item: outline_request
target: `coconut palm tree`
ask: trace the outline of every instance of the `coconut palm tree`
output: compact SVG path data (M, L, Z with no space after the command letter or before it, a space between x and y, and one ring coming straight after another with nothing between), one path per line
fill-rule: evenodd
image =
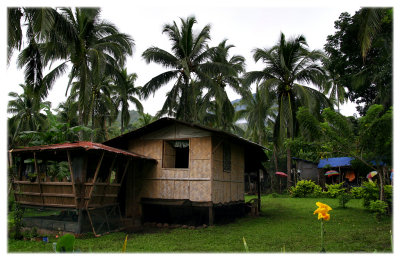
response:
M203 108L205 111L205 116L203 120L205 124L210 124L214 127L223 130L228 131L235 127L234 120L235 110L226 92L226 87L228 86L234 90L238 94L243 95L244 91L239 77L240 73L244 72L245 64L245 60L243 56L235 55L229 58L229 50L235 46L233 45L227 45L227 40L225 39L217 46L211 54L210 62L229 68L229 70L221 71L217 71L211 75L213 82L214 80L215 85L209 88L203 99Z
M334 66L331 66L331 61L330 63L329 59L324 59L324 68L327 73L327 76L323 84L324 94L327 95L329 94L329 97L332 103L337 105L337 110L340 114L340 104L344 104L347 100L346 91L346 87L341 84L340 74L338 73L337 72Z
M268 141L267 125L269 128L273 128L274 122L277 115L278 109L276 101L276 95L272 92L268 92L267 89L257 86L256 91L253 95L249 92L245 94L241 100L234 105L239 109L236 113L235 120L245 119L247 122L246 137L261 145L266 145Z
M13 53L16 50L20 51L24 43L24 38L26 42L26 47L18 54L17 64L19 68L24 68L25 80L27 84L33 85L35 93L42 99L46 97L49 89L53 86L55 80L61 73L65 72L66 66L63 62L58 66L50 71L44 78L43 72L48 63L53 60L50 56L45 54L53 53L50 51L45 52L49 43L51 31L54 30L55 24L60 16L54 8L8 8L8 51L7 62L9 63Z
M36 131L46 129L46 116L41 111L41 103L39 98L35 94L33 85L29 84L20 84L19 86L24 89L22 94L18 94L15 92L10 92L9 96L15 99L9 101L8 106L7 112L14 115L9 119L10 142L10 146L14 145L18 135L24 131Z
M380 30L381 28L382 19L389 10L386 8L362 8L361 11L362 21L360 26L359 33L358 37L360 42L361 52L363 58L365 62L365 60L368 52L371 47L373 39Z
M137 74L135 73L128 74L126 67L117 73L115 83L114 102L117 107L121 107L121 135L125 130L128 125L130 120L129 107L129 101L133 103L138 111L141 112L143 111L143 107L140 101L137 97L140 97L140 88L135 86L135 82L137 78Z
M60 15L56 17L55 26L48 36L49 40L44 47L44 53L45 59L55 59L66 60L58 68L58 75L64 71L68 63L72 64L67 89L67 93L73 81L75 84L75 90L78 94L78 112L79 124L87 126L93 111L89 110L94 109L92 97L98 83L103 79L104 75L111 75L116 73L118 67L124 64L126 56L132 54L133 41L130 36L119 32L117 28L112 24L100 19L100 14L101 10L98 8L76 8L74 11L70 8L60 8Z
M157 119L157 117L153 117L153 116L147 113L145 113L142 111L143 112L139 112L139 117L135 123L133 124L133 128L136 129L140 128L147 125L151 123Z
M109 75L115 73L117 68L125 62L125 55L132 55L133 40L127 35L120 33L113 24L100 20L100 9L96 8L76 8L74 13L70 8L64 8L62 11L65 18L70 23L70 37L65 40L71 46L67 48L67 54L72 64L70 76L70 83L75 79L79 86L79 97L78 99L80 124L88 124L88 117L91 113L89 105L91 102L89 101L92 91L92 87L93 81L100 79L105 75Z
M95 81L91 88L92 88L92 94L90 98L90 105L89 110L91 114L91 127L93 131L91 137L91 141L101 142L109 139L108 131L108 127L115 121L117 117L118 111L117 107L112 98L112 92L115 87L113 83L113 79L109 76L105 75L97 81Z
M196 104L197 97L202 94L203 87L216 87L214 82L209 74L216 71L226 71L230 69L212 62L208 62L214 48L207 48L207 42L210 38L210 25L206 25L197 33L193 32L193 27L196 22L195 17L189 17L185 20L181 18L181 24L180 28L176 23L163 25L163 33L167 34L172 44L172 53L154 46L149 48L143 52L142 56L147 63L154 62L161 65L169 70L154 77L142 87L143 98L148 98L151 93L155 93L158 89L169 82L174 81L172 88L168 93L162 109L158 114L161 115L166 114L188 122L199 121L197 113L198 108Z
M23 44L23 39L25 38L28 45L32 43L32 39L35 42L44 42L49 33L54 26L55 20L58 15L57 11L52 8L36 8L14 7L7 8L8 34L7 63L9 63L13 53L16 50L20 51Z
M61 123L65 123L72 127L80 125L78 123L77 111L78 113L78 105L76 100L76 96L72 92L70 96L69 96L65 102L61 102L55 110L57 113L58 118Z
M244 77L244 82L247 86L254 82L258 82L264 88L271 92L275 93L278 104L278 114L275 121L274 132L275 140L282 145L282 141L286 138L293 138L298 127L295 115L299 106L307 106L311 111L319 112L322 107L330 106L329 100L320 92L310 87L302 84L314 84L318 87L322 87L322 81L325 73L322 67L318 62L323 56L322 52L318 51L309 51L304 36L299 36L293 39L287 41L285 35L281 32L279 43L268 49L255 49L253 57L256 62L262 60L266 66L262 71L254 71L246 73ZM291 152L289 147L287 148L288 189L291 185Z
M21 53L18 58L18 67L25 67L25 77L27 82L35 86L35 91L44 98L57 78L67 70L68 63L72 65L67 91L74 81L79 85L78 98L78 112L79 124L87 126L94 107L91 99L93 91L92 87L106 75L111 75L117 72L117 68L123 66L126 56L132 54L133 41L130 36L120 33L114 25L100 19L100 8L76 8L74 11L70 8L53 9L49 8L9 8L8 13L9 25L8 29L9 33L8 52L10 57L13 50L21 48L22 40L21 20L24 16L27 27L27 37L28 45ZM42 72L49 62L62 61L43 79Z

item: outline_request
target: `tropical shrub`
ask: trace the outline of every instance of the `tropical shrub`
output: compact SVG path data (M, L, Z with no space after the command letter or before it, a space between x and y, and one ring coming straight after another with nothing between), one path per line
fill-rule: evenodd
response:
M66 234L62 236L57 243L56 247L56 251L59 252L73 252L74 250L75 237L71 234Z
M316 197L320 198L325 196L325 192L323 192L322 187L318 185L315 185L314 188L312 195L312 197Z
M304 180L297 182L297 185L290 188L290 196L293 197L301 197L299 198L306 197L315 197L322 194L322 189L321 187L310 180Z
M328 197L332 198L336 198L341 194L345 192L345 188L343 188L343 182L337 184L333 184L329 185L329 184L326 185L327 189L326 193Z
M364 182L362 183L363 191L362 189L363 206L368 209L371 201L374 201L379 199L379 189L378 185L374 182L371 182L367 181L369 182Z
M350 191L353 197L353 198L358 199L359 199L363 198L363 189L365 188L361 187L352 187Z
M392 185L385 185L384 188L385 201L387 202L388 206L388 212L391 213L392 209L392 204L393 190Z
M387 212L388 205L387 202L379 200L373 200L375 201L370 201L369 206L369 210L373 212L374 213L377 220L379 221Z

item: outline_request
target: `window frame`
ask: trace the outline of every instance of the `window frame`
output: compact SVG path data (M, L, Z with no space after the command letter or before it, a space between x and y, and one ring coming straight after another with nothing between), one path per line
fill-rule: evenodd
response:
M190 169L190 164L191 154L190 156L191 139L189 138L176 138L172 139L162 139L163 143L162 144L162 148L161 161L162 159L161 168L163 169L167 169L182 170L186 171ZM165 143L169 141L187 141L189 142L188 153L188 166L187 168L183 168L165 167L164 165L165 147Z

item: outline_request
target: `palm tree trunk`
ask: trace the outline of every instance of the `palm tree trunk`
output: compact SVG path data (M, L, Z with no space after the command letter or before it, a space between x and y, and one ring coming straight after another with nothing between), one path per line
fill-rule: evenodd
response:
M383 169L378 169L377 173L378 171L378 173L380 185L380 197L379 199L383 201L384 199L384 186L383 179L382 175L384 174L383 171Z
M277 153L277 149L276 144L273 144L273 153L274 159L275 171L278 172L278 162Z
M83 120L83 113L81 108L81 104L77 105L79 106L78 109L79 113L78 111L78 122L80 126L83 126L84 125ZM79 141L83 141L83 130L80 130L79 133Z
M287 179L287 189L288 189L292 186L291 171L291 151L289 147L287 149L287 176L288 174Z
M258 186L257 187L259 203L259 212L260 210L260 203L261 187L261 177L263 174L263 170L261 168L261 163L260 161L260 165L259 174L257 175L258 181L257 179L257 184ZM259 145L262 145L262 141L263 137L261 133L259 133Z
M121 134L123 134L124 130L124 122L122 114L122 109L121 112Z

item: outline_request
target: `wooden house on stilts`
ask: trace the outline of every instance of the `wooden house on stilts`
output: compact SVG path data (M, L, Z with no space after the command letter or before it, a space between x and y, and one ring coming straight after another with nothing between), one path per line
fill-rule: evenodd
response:
M203 224L212 224L226 218L244 215L244 172L256 172L263 169L262 162L267 160L263 147L232 134L218 130L169 118L162 118L144 127L99 144L90 144L99 148L82 148L82 142L58 145L65 147L54 149L50 146L38 148L31 147L12 151L12 156L21 158L13 161L17 164L17 176L13 183L16 201L26 206L43 206L71 208L78 212L78 225L75 233L84 232L83 222L89 223L94 233L100 233L98 226L105 227L112 225L111 213L116 212L123 221L119 222L121 227L140 225L144 222L154 222L188 224L194 225ZM45 166L42 171L37 160L41 160L41 164L57 159L68 162L72 180L59 183L41 179L41 173L45 172ZM34 171L39 174L35 182L22 178L28 166L24 161L31 156L34 160ZM95 222L93 216L98 216Z

